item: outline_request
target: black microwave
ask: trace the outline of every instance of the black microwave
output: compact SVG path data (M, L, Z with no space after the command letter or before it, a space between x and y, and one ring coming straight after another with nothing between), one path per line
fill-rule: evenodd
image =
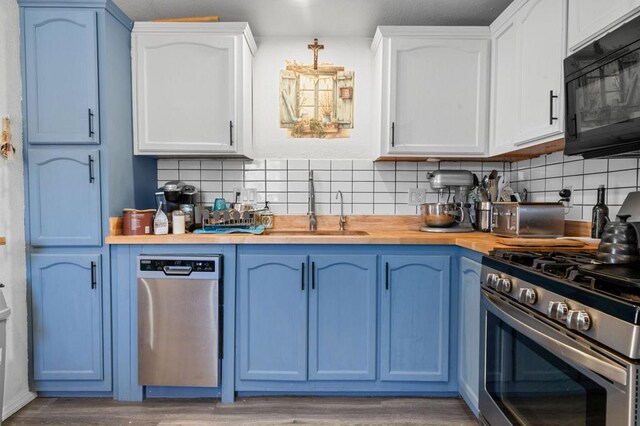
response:
M564 76L566 100L565 143L565 155L581 155L586 158L617 156L640 157L640 16L630 21L619 28L586 46L564 60Z

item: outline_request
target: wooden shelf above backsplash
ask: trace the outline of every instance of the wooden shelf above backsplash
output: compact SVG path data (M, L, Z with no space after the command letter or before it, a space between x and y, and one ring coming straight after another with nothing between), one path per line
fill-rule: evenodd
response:
M565 146L565 140L564 138L551 141L504 154L490 157L417 157L397 156L391 157L387 156L374 160L377 161L431 161L435 162L440 161L494 162L497 161L506 162L517 161L539 157L546 154L563 151Z

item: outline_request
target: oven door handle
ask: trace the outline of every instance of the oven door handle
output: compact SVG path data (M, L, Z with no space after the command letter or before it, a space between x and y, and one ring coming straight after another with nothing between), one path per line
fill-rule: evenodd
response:
M485 291L483 291L484 298L486 302L486 308L499 318L503 320L511 327L545 348L558 355L562 358L570 360L579 365L600 375L613 382L626 386L628 381L628 373L626 369L619 365L596 357L581 350L554 339L540 331L536 328L535 320L506 303L501 303L496 297Z

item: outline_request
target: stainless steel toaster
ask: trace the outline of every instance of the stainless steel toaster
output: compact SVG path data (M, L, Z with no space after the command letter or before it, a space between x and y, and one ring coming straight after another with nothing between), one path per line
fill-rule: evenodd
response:
M511 237L547 237L560 237L564 235L564 219L565 215L564 206L558 203L522 202L499 202L493 204L492 223L491 232L497 235Z

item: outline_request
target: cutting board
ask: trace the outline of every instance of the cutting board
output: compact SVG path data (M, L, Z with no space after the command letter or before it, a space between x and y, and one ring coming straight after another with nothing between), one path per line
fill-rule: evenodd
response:
M174 18L156 19L152 21L154 22L219 22L219 16L202 16L200 17L192 17Z
M587 244L581 241L564 239L542 238L510 238L498 237L497 242L504 245L522 247L583 247Z

